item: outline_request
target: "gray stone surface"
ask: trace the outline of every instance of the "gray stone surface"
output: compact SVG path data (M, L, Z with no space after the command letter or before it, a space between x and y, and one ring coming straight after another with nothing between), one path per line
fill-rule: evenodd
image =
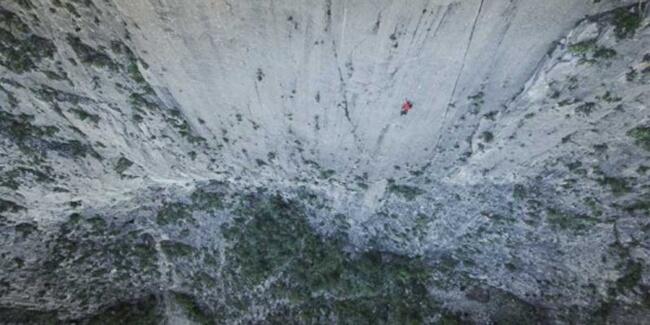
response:
M462 323L645 324L650 318L650 24L648 4L636 1L548 0L285 1L165 0L0 0L0 323L132 323L136 324L251 323ZM410 114L400 116L400 107L406 98L415 104Z

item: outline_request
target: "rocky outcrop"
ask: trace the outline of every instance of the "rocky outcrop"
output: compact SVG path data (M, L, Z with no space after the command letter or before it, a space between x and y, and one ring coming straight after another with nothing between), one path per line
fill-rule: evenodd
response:
M191 4L178 1L0 0L0 319L2 323L276 323L605 323L640 324L650 317L649 185L650 127L650 33L647 3L632 1L414 1L407 6L393 1L196 1ZM402 116L399 109L405 98L413 102L413 110Z

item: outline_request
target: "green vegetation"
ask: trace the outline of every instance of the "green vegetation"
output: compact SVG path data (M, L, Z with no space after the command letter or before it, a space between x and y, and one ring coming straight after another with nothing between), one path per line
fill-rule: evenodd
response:
M621 39L631 37L636 33L636 31L641 25L643 18L641 14L636 10L632 11L628 9L624 8L620 8L615 11L614 18L613 22L615 26L615 33L617 38Z
M116 304L81 322L81 323L91 325L118 325L127 324L150 325L162 324L162 317L157 307L159 302L155 296L150 295L135 301L129 301Z
M269 198L258 195L251 195L239 212L241 216L232 226L225 229L225 233L234 246L228 250L228 260L234 281L249 289L272 277L277 277L271 285L270 293L274 299L288 299L288 304L279 307L273 306L269 322L294 321L300 323L311 323L324 319L337 319L339 323L359 324L368 323L419 324L440 311L438 305L428 294L429 271L427 266L419 259L378 252L365 252L355 256L343 252L343 243L336 239L322 238L312 231L302 209L296 202L288 201L277 195Z
M619 292L623 293L637 286L640 281L642 277L643 269L643 264L637 261L633 262L629 262L626 268L624 275L616 281L616 286Z
M62 81L62 80L67 81L70 83L72 83L72 82L68 77L66 72L60 71L60 73L48 70L44 70L46 71L40 71L43 73L49 78L53 80Z
M124 46L127 57L127 65L126 70L131 79L140 85L144 87L146 91L153 91L148 83L140 71L138 65L138 61L139 61L137 57L128 47Z
M7 324L28 324L51 325L62 324L58 319L56 311L37 310L25 308L13 307L0 307L0 319Z
M100 120L100 119L99 115L94 114L86 112L86 111L81 108L77 107L78 108L74 108L70 109L70 112L74 113L80 120L84 121L88 119L94 123L97 124Z
M147 94L133 93L131 93L129 97L129 101L132 106L133 106L134 110L142 112L141 108L146 108L153 111L157 110L159 108L158 105L149 99L148 98Z
M0 199L0 213L5 212L14 212L14 213L26 210L26 208L13 202L8 200Z
M626 74L626 80L629 82L631 82L635 80L638 75L638 73L634 68L630 67L629 66L629 70Z
M110 46L115 54L126 54L126 62L125 69L131 79L139 86L139 90L130 94L129 101L134 111L133 118L138 123L143 121L144 108L153 111L162 111L166 122L174 128L192 144L205 143L206 139L200 136L197 136L188 122L184 117L179 109L174 108L166 110L161 110L160 100L158 99L154 90L141 73L138 62L146 69L147 67L146 63L138 58L128 46L121 42L117 41L113 41ZM189 154L193 156L195 160L195 154Z
M163 205L159 211L158 210L156 221L158 225L164 226L173 224L177 224L175 225L186 223L195 224L196 220L192 216L192 210L190 206L184 203L178 202L167 202L163 204Z
M470 96L468 96L468 100L470 101L471 110L470 110L472 114L478 114L479 111L481 107L484 103L484 99L485 93L482 91L480 91L474 95Z
M513 188L513 198L516 200L520 201L525 199L527 195L527 193L525 187L521 184L515 184Z
M388 182L387 192L400 195L409 201L413 200L419 196L425 193L425 191L413 186L398 184L397 185L393 179L389 179Z
M650 151L650 127L646 126L639 126L627 132L627 135L635 139L635 143L646 150Z
M191 278L191 284L193 289L198 290L202 290L203 288L207 288L214 289L218 284L217 280L206 272L196 272L190 276ZM214 264L210 266L218 266Z
M604 186L608 186L612 192L616 196L621 196L630 192L631 188L626 179L624 178L612 177L604 176L597 180L599 184Z
M596 44L596 39L592 39L590 40L584 41L576 43L569 45L568 49L571 53L579 55L583 55L588 53L590 52L595 48Z
M582 215L576 215L564 212L554 209L547 209L547 220L550 225L554 228L562 230L567 230L579 233L586 231L592 226L598 222L598 220L594 218L588 216Z
M22 21L19 16L12 12L3 8L0 8L0 23L0 27L8 32L13 35L24 36L31 32L27 24Z
M585 203L590 209L593 215L597 217L599 217L603 215L603 211L602 211L600 202L594 198L589 197L591 198L586 198L584 201Z
M640 212L641 214L650 215L650 195L645 194L647 195L640 196L642 197L637 201L626 206L625 206L624 210L630 213L636 212Z
M55 283L63 288L88 288L91 283L84 282L80 283L77 275L92 269L93 292L87 294L87 298L98 304L105 304L102 296L97 290L110 280L110 286L109 290L129 284L139 286L159 276L158 265L158 254L153 237L149 234L132 228L132 220L127 219L122 221L111 220L110 224L100 216L93 216L89 218L77 213L73 213L69 216L68 220L62 223L48 247L47 260L42 264L40 276L46 279L55 279Z
M620 102L622 99L622 98L615 95L610 91L606 91L604 95L601 98L607 102L612 103L616 102Z
M191 195L191 199L193 203L194 207L203 210L221 210L224 206L223 199L225 191L221 191L217 190L213 191L210 191L205 188L201 188L194 191ZM226 183L218 182L213 182L208 186L215 187L225 187L228 185Z
M595 58L611 59L617 55L617 53L614 49L602 47L599 47L594 51L593 56Z
M50 104L55 104L58 102L63 102L68 103L73 105L77 105L81 103L87 103L92 101L91 99L77 95L72 93L66 92L53 88L49 87L45 85L41 85L41 87L37 89L31 89L34 94L39 98L44 101Z
M496 223L501 224L511 224L516 222L516 220L513 216L509 215L502 215L493 213L486 211L481 212L481 214L490 220Z
M549 322L545 317L543 309L525 301L508 292L496 289L490 289L489 294L490 300L494 302L494 308L498 311L491 318L491 324L508 325L531 324L548 324Z
M180 135L184 137L192 144L204 143L206 140L205 138L195 135L188 122L186 121L178 110L172 110L172 117L167 117L166 120L171 126L177 129Z
M591 114L596 107L596 103L590 102L586 102L576 107L575 110L576 113L588 116Z
M26 114L14 115L0 110L0 134L3 134L25 151L32 151L34 147L33 143L38 142L42 142L43 138L50 137L57 133L59 129L53 126L37 126L32 124L34 117Z
M7 98L7 101L9 105L11 108L15 108L18 106L19 102L14 93L6 89L0 84L0 91L4 92Z
M324 179L328 179L335 175L337 173L333 170L329 169L327 170L321 170L320 173L319 178Z
M173 257L188 257L193 255L195 250L192 246L179 242L165 240L160 242L162 251L168 256Z
M68 158L84 158L90 155L95 158L102 160L101 156L88 144L82 142L78 140L68 140L65 142L53 141L46 143L47 147L52 150L56 151L64 156Z
M69 13L78 18L81 18L81 16L72 3L66 2L64 5L64 7Z
M188 318L193 321L203 325L206 324L213 324L214 322L207 314L203 312L204 309L200 307L198 303L194 300L192 296L182 293L176 292L172 292L175 301L183 310Z
M493 133L489 131L483 131L485 132L481 133L480 137L484 142L489 143L493 141L494 137Z
M356 175L355 178L356 183L358 187L365 190L366 189L369 187L367 183L368 181L368 174L366 173L365 172L362 176Z
M120 157L120 159L119 159L114 167L114 169L118 174L122 174L131 167L134 163L128 159L124 157Z
M29 0L14 0L20 7L26 10L29 10L35 8L31 1Z
M16 225L15 228L16 233L20 233L23 238L29 236L34 233L38 232L38 227L32 223L24 222Z
M593 63L597 62L597 59L610 59L616 56L617 52L613 49L604 47L597 45L597 39L592 39L569 45L568 50L572 53L580 58L580 63Z
M0 64L17 73L23 73L34 69L39 62L46 58L52 58L56 50L54 43L47 39L33 34L27 25L15 14L0 7Z
M0 175L0 186L6 187L15 190L19 188L20 184L17 179L28 177L39 183L51 183L55 180L50 176L51 170L44 167L45 172L26 167L16 167Z
M66 38L68 43L74 51L81 62L98 68L107 68L114 71L117 69L116 63L106 54L99 51L84 43L80 38L75 36L69 33Z

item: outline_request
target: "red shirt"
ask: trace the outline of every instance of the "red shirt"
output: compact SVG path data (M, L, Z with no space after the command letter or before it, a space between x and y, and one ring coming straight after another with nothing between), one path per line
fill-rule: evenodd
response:
M406 101L402 106L402 111L406 113L410 111L411 110L413 106L411 102L410 101Z

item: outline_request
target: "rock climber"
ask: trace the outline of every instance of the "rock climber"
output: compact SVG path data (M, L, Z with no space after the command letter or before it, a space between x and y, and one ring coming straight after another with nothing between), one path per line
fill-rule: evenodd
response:
M406 99L401 108L401 114L402 116L408 114L408 113L413 107L413 105L411 101L407 100Z

